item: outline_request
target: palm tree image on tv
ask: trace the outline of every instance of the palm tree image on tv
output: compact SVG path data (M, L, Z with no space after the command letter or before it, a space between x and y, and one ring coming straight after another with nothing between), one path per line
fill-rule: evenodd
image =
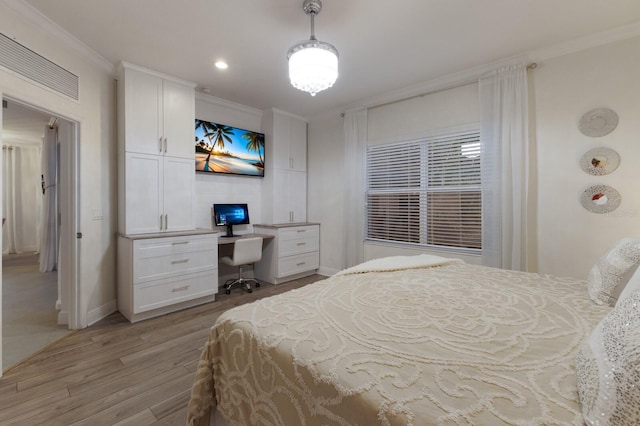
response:
M195 157L196 171L203 172L264 176L264 134L237 128L203 120L195 119Z

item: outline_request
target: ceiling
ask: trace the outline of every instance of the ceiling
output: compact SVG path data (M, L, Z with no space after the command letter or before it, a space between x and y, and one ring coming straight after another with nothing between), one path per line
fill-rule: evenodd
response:
M317 39L333 44L340 53L340 74L335 86L313 97L290 86L288 82L286 52L296 42L310 38L310 19L302 10L303 0L25 0L30 4L114 65L123 60L197 83L200 90L207 87L214 96L260 109L273 107L308 117L341 108L450 74L577 38L640 21L640 0L439 0L323 0L323 9L314 22ZM212 64L219 59L227 60L230 68L224 71L216 70Z

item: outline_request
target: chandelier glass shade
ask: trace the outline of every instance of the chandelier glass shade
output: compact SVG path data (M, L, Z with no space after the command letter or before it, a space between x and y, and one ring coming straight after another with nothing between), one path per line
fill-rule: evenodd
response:
M304 0L303 9L311 18L311 35L309 40L301 41L289 49L287 54L289 63L289 76L292 86L298 89L310 93L313 97L319 92L331 87L337 79L338 75L338 52L331 44L317 40L314 34L314 18L319 12L322 6L320 0Z

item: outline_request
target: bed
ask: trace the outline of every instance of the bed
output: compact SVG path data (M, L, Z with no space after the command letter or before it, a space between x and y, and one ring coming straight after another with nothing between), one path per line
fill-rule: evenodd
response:
M234 308L220 316L212 328L197 369L188 410L188 425L209 424L210 410L217 410L229 425L516 425L583 425L583 419L577 393L574 361L581 343L612 307L596 305L590 300L583 280L494 269L422 254L418 256L387 258L369 262L302 288Z

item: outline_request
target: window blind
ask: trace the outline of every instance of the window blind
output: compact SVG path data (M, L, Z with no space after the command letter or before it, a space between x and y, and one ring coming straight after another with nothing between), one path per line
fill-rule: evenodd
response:
M479 131L475 130L430 137L421 140L368 147L367 152L367 185L366 204L367 220L366 239L372 240L414 244L435 247L446 247L478 251L481 247L481 215L480 150Z

